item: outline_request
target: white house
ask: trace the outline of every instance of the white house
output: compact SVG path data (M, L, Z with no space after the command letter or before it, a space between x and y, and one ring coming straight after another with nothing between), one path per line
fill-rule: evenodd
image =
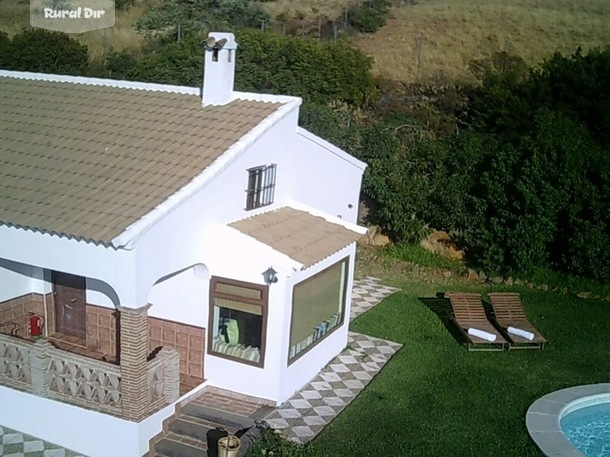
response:
M298 126L300 98L235 92L233 86L237 44L232 34L213 33L206 43L203 88L196 88L8 71L0 71L0 423L94 457L141 457L178 400L207 384L280 404L313 377L333 357L346 346L356 240L366 231L355 224L364 163Z

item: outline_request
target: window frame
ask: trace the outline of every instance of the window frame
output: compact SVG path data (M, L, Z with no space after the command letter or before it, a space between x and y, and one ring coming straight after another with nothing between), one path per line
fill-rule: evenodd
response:
M274 201L277 173L277 164L268 164L247 169L248 175L248 179L246 193L246 205L245 210L251 210L271 205Z
M350 262L351 256L348 255L313 275L293 285L292 288L290 327L289 325L288 340L287 367L293 364L306 354L318 346L327 338L345 325L345 317L346 311L348 283L349 281ZM298 354L291 358L290 355L290 344L294 314L294 289L295 287L320 275L335 266L343 262L346 262L345 274L345 283L342 296L341 317L337 325L332 329L324 334Z
M228 360L260 368L264 368L265 362L268 314L268 286L222 277L212 276L210 280L209 299L209 308L207 348L207 354ZM260 356L259 363L219 352L213 351L214 329L214 298L222 298L230 300L239 301L252 305L256 305L261 307L262 317L261 342L261 346L259 350ZM216 292L216 286L218 283L260 291L262 295L260 299L245 297L223 292Z

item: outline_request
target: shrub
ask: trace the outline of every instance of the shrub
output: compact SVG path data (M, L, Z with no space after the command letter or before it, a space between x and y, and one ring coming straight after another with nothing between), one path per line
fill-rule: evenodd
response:
M245 30L235 35L239 45L236 65L235 86L236 90L298 96L309 102L320 105L335 103L360 107L373 95L375 87L371 69L372 61L360 51L344 43L320 43L316 40L282 36L258 31ZM146 44L142 55L137 60L126 53L112 53L107 60L107 74L142 81L193 86L200 86L202 82L203 56L203 42L207 34L203 31L196 34L189 32L181 42L176 42L172 33L163 34Z
M270 22L271 16L263 6L247 0L167 0L162 3L160 7L148 11L146 15L137 21L136 28L143 30L162 30L180 25L188 29L194 26L200 30L206 28L228 29L238 27L260 27L262 21Z
M533 73L530 89L530 95L537 105L560 111L570 117L576 118L588 127L595 139L605 146L610 146L610 46L603 50L598 48L590 50L586 55L579 48L570 58L557 53L545 61L541 67Z
M423 215L425 204L430 188L427 178L423 173L427 162L420 160L419 150L403 148L399 138L396 134L396 129L399 125L397 119L372 124L363 130L360 147L354 154L368 164L363 181L363 194L374 202L371 218L390 234L394 240L411 242L418 241L427 230ZM426 145L422 143L420 148L424 149Z
M486 268L505 266L524 272L530 272L537 268L549 268L597 279L608 277L608 255L606 246L610 243L609 204L603 195L610 182L610 174L600 149L583 125L557 112L540 110L535 115L530 132L515 143L497 142L489 145L489 155L478 166L480 176L472 188L473 214L465 229L470 254Z
M119 10L123 10L123 11L127 10L133 6L134 2L134 0L115 0L115 7Z
M290 441L278 432L266 426L258 426L261 435L248 447L244 457L276 456L279 457L319 457L319 453L309 444L305 445Z
M11 42L8 36L5 32L0 31L0 68L9 68L10 62Z
M352 6L348 12L348 23L357 30L364 33L373 33L386 24L389 14L389 9L391 5L391 2L387 0L369 0L364 3Z
M129 76L132 75L137 64L137 58L130 52L125 50L117 52L113 50L106 56L106 65L105 63L106 76L110 78L123 80L124 79L129 79Z
M310 102L304 102L301 107L299 115L299 124L306 129L337 146L348 151L354 151L359 147L360 139L360 125L352 119L352 115L347 108L336 108L326 105L322 105Z
M321 43L315 39L291 37L249 30L236 34L239 47L236 74L236 85L240 90L300 96L306 101L324 105L334 102L340 102L355 106L363 106L374 93L374 80L371 72L372 60L359 50L344 42L331 42Z
M7 68L13 70L78 75L84 75L88 73L89 59L88 48L66 34L42 29L32 29L19 33L13 37L9 50L7 62Z

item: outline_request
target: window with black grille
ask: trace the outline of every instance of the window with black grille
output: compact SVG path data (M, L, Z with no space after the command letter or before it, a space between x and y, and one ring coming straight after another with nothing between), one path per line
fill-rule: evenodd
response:
M249 210L272 204L273 203L276 178L276 164L273 164L254 168L248 170L248 183L247 194L246 209Z

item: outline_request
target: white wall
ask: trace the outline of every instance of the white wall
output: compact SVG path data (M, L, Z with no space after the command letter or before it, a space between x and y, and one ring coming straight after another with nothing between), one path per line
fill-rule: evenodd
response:
M149 310L149 316L183 322L202 327L207 327L208 315L209 273L205 267L199 266L205 270L202 274L197 274L194 266L162 280L152 287L147 301L153 305Z
M5 259L0 259L0 302L21 296L30 293L46 294L51 293L53 288L51 271L40 267L13 262ZM90 278L86 278L86 297L87 303L113 308L119 305L119 300L118 296L112 287L106 283L97 279ZM76 274L70 269L68 273Z
M288 281L288 294L286 300L286 312L284 316L284 327L286 334L283 339L282 354L281 387L278 398L280 403L286 400L319 373L324 366L346 347L347 341L351 303L351 296L353 285L353 279L356 244L352 244L328 258L306 270L294 274ZM346 285L346 304L343 325L325 338L289 366L287 364L288 355L292 297L292 289L294 285L314 275L342 259L350 255L348 274L348 281Z
M203 249L203 228L212 223L224 224L283 206L290 200L297 200L335 216L340 215L349 222L356 222L357 216L362 170L347 161L344 156L325 146L325 142L297 127L299 109L295 108L250 146L248 150L229 164L199 191L159 221L136 241L138 287L141 293L148 292L158 279L197 263L204 263L209 267L206 253ZM277 163L276 185L274 203L266 207L250 211L245 211L248 168ZM221 239L216 240L227 252L235 248ZM143 303L147 297L143 296L137 301Z
M209 308L207 291L203 294L192 275L182 274L153 286L158 279L198 263L206 264L210 275L263 284L262 272L271 266L281 273L279 282L271 286L267 332L267 341L280 344L267 344L264 369L205 354L205 373L211 384L243 393L273 400L284 399L314 376L325 363L345 346L347 339L347 323L328 337L320 345L287 369L290 296L289 291L295 279L285 280L301 265L223 224L283 206L290 199L298 200L351 222L356 222L362 170L317 143L311 135L297 133L298 113L295 109L255 142L247 151L232 162L202 189L165 216L140 237L135 245L139 291L151 290L147 297L138 301L151 301L150 315L208 327ZM274 204L251 212L245 210L248 168L277 163L277 179ZM308 276L353 252L354 247L350 247L306 272ZM176 306L175 294L182 297L182 305ZM199 297L187 298L187 289ZM350 289L354 265L350 265ZM352 202L352 210L346 206Z
M121 305L132 306L132 304L121 303L120 299L114 289L106 282L93 278L86 278L86 303L108 308L115 308Z
M161 431L163 419L172 414L175 406L168 406L138 424L111 416L0 386L0 424L71 449L91 457L140 457L148 451L150 439Z
M326 142L305 131L300 130L291 143L290 154L286 166L291 177L287 193L294 199L324 211L333 216L339 216L343 219L353 223L357 222L361 183L363 171L347 161L344 155L336 153L334 147L325 148Z
M203 245L208 240L204 239L204 229L211 223L224 224L257 213L245 210L248 174L246 170L253 167L278 162L278 172L275 204L260 210L267 210L282 206L291 178L286 172L282 157L289 148L290 140L296 133L296 122L298 114L295 110L254 143L248 151L233 161L227 168L214 178L202 189L159 221L136 242L135 249L137 259L139 288L146 291L146 296L154 283L160 278L173 273L191 265L202 263L209 267L211 274L215 274L208 262L208 257ZM213 241L230 253L235 248L221 238ZM144 301L146 297L142 297L139 301Z
M285 309L283 301L286 278L282 276L278 281L269 287L269 296L267 314L264 366L261 368L225 359L221 357L207 354L205 357L206 377L212 385L244 394L276 401L279 395L281 379L282 340L285 335L285 330L282 325Z
M50 285L44 275L43 269L36 267L0 258L0 302L21 296L30 293L39 293L41 294L50 292Z
M47 294L51 293L53 289L52 280L52 276L51 271L36 267L32 267L33 271L34 283L34 292L41 294Z
M32 267L22 264L8 261L4 259L0 259L0 302L21 296L32 292L34 282Z
M205 250L209 259L208 265L212 275L264 285L262 272L271 266L278 272L278 282L269 286L267 325L267 333L264 363L264 369L228 360L221 357L205 354L205 369L206 377L212 385L242 393L276 401L280 386L281 354L282 348L280 344L284 335L284 330L281 324L284 320L284 289L287 275L292 274L299 264L274 251L269 247L250 238L233 229L225 227L205 232L210 234ZM215 242L216 239L223 239L224 243Z
M135 254L129 251L115 249L63 237L7 226L0 226L0 258L25 264L51 271L59 271L99 280L111 285L121 303L126 306L137 306L141 304L136 301ZM39 273L34 273L34 277L41 277ZM44 286L49 291L49 285Z

